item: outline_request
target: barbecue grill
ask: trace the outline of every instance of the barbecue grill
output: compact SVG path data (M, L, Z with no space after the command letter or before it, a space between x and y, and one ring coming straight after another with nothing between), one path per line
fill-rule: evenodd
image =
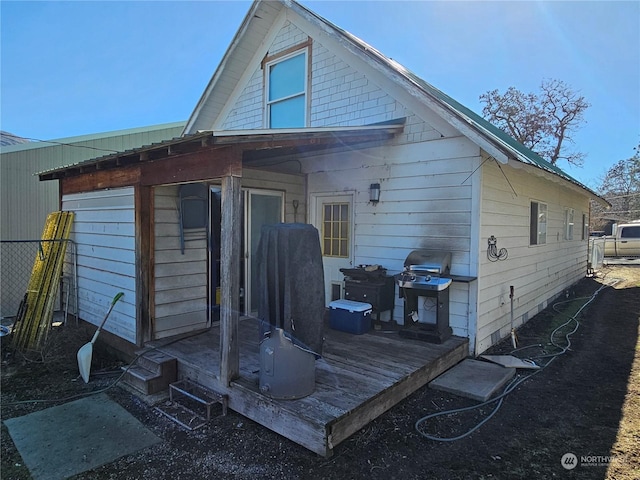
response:
M399 289L400 298L404 298L404 325L398 334L406 338L412 338L435 343L441 343L451 336L452 331L449 325L449 287L453 281L449 277L451 262L451 253L428 250L414 250L405 259L403 271L395 276ZM422 307L429 301L434 304L428 309Z
M437 291L441 291L447 289L453 280L444 276L449 274L451 259L451 253L432 252L424 250L414 250L409 254L404 263L404 271L397 275L396 279L400 288L407 288Z

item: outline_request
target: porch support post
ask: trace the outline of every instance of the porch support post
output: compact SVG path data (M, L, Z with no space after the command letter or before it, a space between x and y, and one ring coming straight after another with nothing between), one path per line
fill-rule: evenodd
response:
M229 175L222 178L222 214L221 243L221 299L220 322L220 381L225 385L229 385L231 381L239 376L239 353L238 336L240 276L241 236L241 176Z
M154 238L152 233L153 227L153 192L152 187L137 185L134 188L135 210L135 256L137 276L136 289L136 299L130 299L136 304L136 343L139 347L151 339L151 327L150 322L152 306L150 300L152 296L153 284L152 279Z

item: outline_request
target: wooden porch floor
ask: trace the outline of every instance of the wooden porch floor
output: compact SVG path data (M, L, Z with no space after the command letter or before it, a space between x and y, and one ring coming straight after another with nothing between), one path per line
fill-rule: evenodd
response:
M259 328L257 319L243 318L239 324L240 352L240 377L229 386L222 385L218 378L220 365L219 342L219 328L216 324L205 333L174 342L158 349L177 358L179 379L188 378L204 386L229 395L229 408L323 456L330 456L334 447L390 408L463 359L468 355L468 339L453 337L439 345L399 337L397 332L389 333L374 331L361 335L355 335L326 328L322 359L316 360L316 389L310 396L296 400L274 400L259 392ZM150 345L157 346L166 342L158 341Z

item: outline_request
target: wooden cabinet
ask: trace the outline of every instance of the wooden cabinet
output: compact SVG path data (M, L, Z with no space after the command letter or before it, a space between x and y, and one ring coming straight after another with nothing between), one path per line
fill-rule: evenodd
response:
M387 311L392 311L394 307L395 293L395 280L393 276L385 276L372 281L363 281L359 280L345 279L345 299L353 301L368 303L372 305L373 312L379 319L379 313Z

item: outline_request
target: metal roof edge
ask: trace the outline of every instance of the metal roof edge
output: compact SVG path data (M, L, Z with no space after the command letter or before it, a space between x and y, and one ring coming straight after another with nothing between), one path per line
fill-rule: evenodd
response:
M358 126L340 126L318 127L287 128L279 129L255 129L233 130L226 130L200 131L197 133L204 133L209 132L214 137L241 136L276 135L291 134L308 134L334 132L344 132L375 131L385 129L398 129L404 127L405 119L398 119L394 121Z
M268 129L224 130L219 131L205 130L175 138L115 153L105 155L91 159L50 169L35 173L36 176L49 175L56 172L60 172L83 166L89 166L114 158L129 156L156 149L160 149L209 137L213 139L221 139L237 137L277 137L285 135L293 135L336 134L345 133L394 131L394 134L402 130L405 124L405 119L398 119L393 123L385 122L363 126L347 127L342 126L286 129Z
M45 140L32 141L25 143L0 148L0 153L11 153L20 151L33 149L55 147L61 144L69 144L85 142L104 139L111 137L149 132L175 128L184 127L185 121L177 122L153 125L146 127L136 127L128 129L116 130L99 133L88 134L76 136Z

